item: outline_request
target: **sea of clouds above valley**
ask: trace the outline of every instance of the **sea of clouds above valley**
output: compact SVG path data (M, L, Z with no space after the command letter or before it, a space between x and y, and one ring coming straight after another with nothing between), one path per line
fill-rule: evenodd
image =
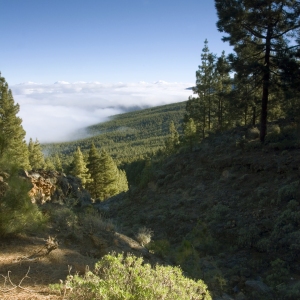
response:
M133 83L117 83L107 84L96 82L89 83L83 82L68 83L61 81L52 84L42 84L30 82L18 84L11 86L15 102L20 104L20 111L19 115L23 121L22 125L26 131L26 139L33 138L37 138L41 143L50 142L59 142L73 140L84 137L84 131L79 129L108 120L110 116L121 113L139 109L172 103L184 101L192 94L192 90L186 90L186 88L191 87L194 83L171 83L163 81L159 81L152 83L143 82Z

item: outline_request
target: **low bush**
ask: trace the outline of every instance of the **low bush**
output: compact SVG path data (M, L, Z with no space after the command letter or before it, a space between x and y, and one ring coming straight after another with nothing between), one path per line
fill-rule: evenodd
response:
M238 244L240 247L244 247L249 248L258 242L260 234L260 229L254 224L252 224L248 227L243 227L239 230L238 235Z
M281 130L274 131L266 135L265 142L265 144L268 144L270 148L282 150L299 148L300 144L300 140L299 129L294 125L284 126Z
M91 209L92 210L86 211L84 213L79 215L79 219L85 232L91 232L110 231L114 231L116 230L116 226L111 219L109 219L105 217L96 211Z
M251 127L253 128L249 128L247 131L247 138L251 140L259 138L260 132L260 130L256 127Z
M170 250L170 244L168 240L162 239L163 240L151 241L147 246L147 248L156 255L161 257L163 258L167 256L169 254Z
M115 255L105 255L95 266L95 272L87 272L84 277L69 275L64 283L56 285L52 285L52 288L61 290L64 294L64 298L73 299L94 299L119 300L124 299L138 300L142 299L153 300L161 299L170 300L203 300L208 300L212 299L206 285L202 280L194 281L183 276L181 269L179 267L163 266L156 265L153 269L149 264L145 264L142 258L138 258L130 254L126 256L121 254Z
M289 269L285 262L278 258L277 259L271 262L271 269L270 273L267 277L266 279L268 284L272 287L275 288L279 286L281 284L285 284L289 279Z
M279 203L284 201L285 202L294 199L296 199L298 195L299 181L295 181L287 185L281 187L278 191L278 198L277 202Z
M153 235L153 231L152 230L145 227L141 227L143 228L140 228L136 236L137 241L143 246L148 244L148 242L149 244Z
M78 224L78 217L72 209L72 208L65 206L59 206L57 207L52 207L48 212L50 216L50 220L55 223L56 227L60 229L69 230L73 230L73 231L77 228Z

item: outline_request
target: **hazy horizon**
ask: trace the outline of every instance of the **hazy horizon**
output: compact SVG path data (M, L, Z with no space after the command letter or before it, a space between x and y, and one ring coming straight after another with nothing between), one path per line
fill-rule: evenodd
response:
M74 140L85 137L82 129L101 122L107 121L110 116L135 110L184 101L192 94L192 90L186 90L186 88L191 87L193 83L172 83L159 80L155 82L120 83L105 84L98 82L56 82L52 84L46 84L30 82L18 84L10 86L16 103L20 104L20 111L19 116L24 120L22 124L26 132L26 141L30 138L37 139L42 143L53 142L61 142Z
M218 31L216 25L218 18L213 0L202 1L196 0L166 0L162 1L154 0L108 1L88 0L84 2L76 0L60 0L44 1L28 0L24 1L0 0L5 10L1 17L2 41L6 43L1 47L0 70L13 92L15 100L21 107L20 115L23 120L23 126L27 133L27 137L38 138L41 142L70 140L78 129L106 120L108 116L123 112L134 107L154 106L187 100L192 91L184 89L195 84L195 73L201 63L201 54L206 38L211 52L220 55L224 49L228 55L233 48L221 41L223 34Z

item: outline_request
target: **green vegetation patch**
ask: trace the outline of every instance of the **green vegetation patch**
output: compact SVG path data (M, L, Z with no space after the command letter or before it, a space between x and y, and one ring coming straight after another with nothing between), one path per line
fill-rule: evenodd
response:
M52 154L59 153L65 165L71 162L69 156L71 156L79 146L85 156L93 142L97 148L103 148L114 158L121 162L134 161L138 159L154 153L161 149L165 146L165 141L169 133L169 127L172 120L176 129L179 133L183 133L181 125L184 117L186 102L176 103L122 114L114 116L108 121L91 126L86 129L88 138L79 140L72 142L45 144L43 146L43 151Z
M52 285L52 288L63 291L65 295L69 299L112 299L116 300L127 299L140 299L155 300L159 299L180 300L188 300L192 299L197 300L207 300L212 299L206 285L202 280L194 281L183 276L181 269L178 267L164 266L156 265L153 269L149 264L145 263L142 258L138 258L130 254L126 256L122 254L114 255L105 255L95 266L94 272L87 272L84 277L69 275L63 284ZM66 290L71 291L66 293Z
M41 212L36 204L32 203L28 194L29 188L28 182L20 178L17 172L12 170L10 175L7 181L7 186L6 191L3 196L0 197L0 237L21 233L35 232L39 230L44 228L47 222L47 218Z

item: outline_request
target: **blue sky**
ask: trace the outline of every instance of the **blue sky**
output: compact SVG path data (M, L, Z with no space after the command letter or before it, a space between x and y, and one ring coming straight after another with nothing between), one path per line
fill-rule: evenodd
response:
M200 61L200 56L205 38L209 41L210 51L220 54L223 49L228 53L229 45L221 41L222 34L218 32L215 25L217 18L213 0L187 0L183 1L169 0L30 0L0 0L1 8L1 51L0 68L10 85L28 81L44 83L52 83L59 80L70 81L130 82L135 81L150 81L162 80L176 82L195 82L195 71Z
M21 105L21 114L25 129L34 139L32 128L34 120L34 113L30 114L29 103L32 109L47 99L47 105L51 105L51 94L56 99L53 103L53 118L56 118L55 107L73 107L72 99L81 97L87 104L91 98L82 93L93 94L92 98L99 99L99 107L92 101L95 109L105 109L104 102L110 103L110 107L114 107L114 96L123 97L122 91L114 92L117 83L131 83L132 91L146 86L143 82L153 84L159 80L169 83L182 83L186 85L160 85L162 91L170 90L170 97L178 90L195 83L195 72L200 62L200 56L205 39L208 38L210 51L219 55L224 49L227 54L231 51L228 44L221 42L222 33L218 32L216 27L217 17L213 0L187 0L183 1L169 0L12 0L0 0L1 14L1 43L0 70L13 91L15 99ZM144 96L130 99L130 94L127 86L127 96L123 101L123 106L132 106L134 101L142 102L141 106L149 106L187 100L186 91L181 97L172 99L163 94L168 100L163 101L163 97L159 97L160 89L154 89L156 94L151 93L151 88L147 85L147 92L143 92ZM105 93L97 94L100 88L90 84L83 87L82 82L108 84L112 89L105 88ZM72 88L59 88L57 93L55 82L72 84ZM85 126L90 124L72 120L70 125ZM39 84L39 89L32 89L32 82ZM23 89L18 85L23 82ZM25 105L26 114L22 109ZM25 88L26 82L30 87ZM61 98L61 103L56 102ZM80 86L76 88L78 81ZM41 140L41 136L36 136Z

